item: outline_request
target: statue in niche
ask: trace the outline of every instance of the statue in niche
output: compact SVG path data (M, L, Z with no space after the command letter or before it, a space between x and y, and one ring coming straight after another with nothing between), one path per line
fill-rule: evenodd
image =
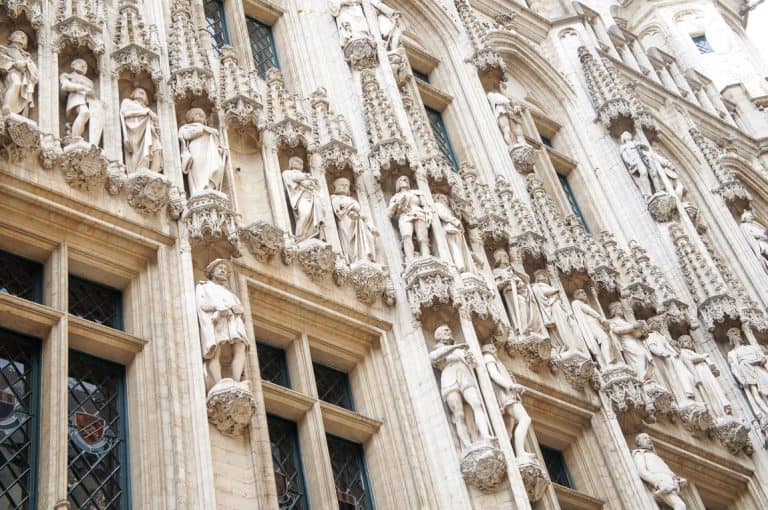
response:
M341 45L344 46L350 41L356 39L370 39L371 37L368 24L362 6L362 0L330 0L329 5L331 13L336 20L337 28L341 38Z
M409 177L401 175L396 182L396 194L391 198L387 211L388 218L398 217L398 227L402 241L406 264L415 257L414 234L419 245L419 255L423 257L431 255L429 235L428 229L431 222L432 212L422 191L411 189Z
M513 448L518 459L536 457L533 453L526 451L525 442L531 423L531 419L521 401L521 396L524 391L524 387L518 384L497 356L497 350L493 342L482 345L483 361L494 387L494 391L506 425L508 434L513 440Z
M493 91L488 92L487 97L497 121L498 126L507 145L511 146L515 145L526 144L526 142L521 125L514 118L515 107L507 96L499 92Z
M680 351L680 357L688 372L694 376L690 379L699 390L703 400L716 418L721 418L727 415L732 415L732 407L717 379L720 374L719 370L708 354L701 354L696 352L693 340L689 335L681 335L677 340Z
M588 359L591 355L579 337L573 315L569 311L562 299L561 291L550 284L550 279L548 271L544 269L540 269L534 272L534 282L531 286L532 291L538 305L544 325L547 330L555 328L558 332L564 348L563 355L565 356L577 352Z
M361 208L358 200L351 196L350 183L349 179L341 177L334 180L334 192L331 196L332 207L337 220L339 236L342 250L345 256L347 263L351 264L360 260L375 262L375 239L379 232L371 223L369 219L361 215Z
M465 237L463 225L450 208L448 197L443 194L434 194L435 210L437 216L440 220L445 234L452 261L460 273L470 272L474 272L475 268L472 255L468 247Z
M728 338L732 348L728 355L728 361L735 378L743 388L752 409L761 424L768 419L768 369L765 355L759 346L749 344L742 336L741 331L737 328L730 328L727 333Z
M129 175L141 169L147 169L158 172L162 171L163 164L162 157L162 147L159 134L158 117L149 106L149 99L147 91L137 86L128 97L122 100L120 107L120 116L123 138L124 155L126 170Z
M313 238L325 239L325 214L320 193L321 188L319 181L304 170L304 161L299 157L294 156L289 159L287 169L282 172L282 176L285 187L294 216L295 228L295 235L297 242Z
M372 0L371 5L377 10L377 20L380 33L386 49L388 51L396 50L400 44L400 40L405 29L405 24L399 11L393 9L381 2L376 0Z
M206 113L200 108L191 108L185 115L186 123L180 127L178 135L182 148L181 161L182 171L188 175L190 198L201 194L209 190L218 191L221 187L224 175L226 157L225 152L221 145L218 131L208 126L206 122Z
M239 299L228 287L228 282L231 271L229 261L222 259L215 259L205 268L204 272L208 280L198 283L196 289L196 299L202 351L208 372L214 384L222 381L221 350L225 348L231 349L231 379L238 383L242 376L249 344L243 319L245 311Z
M483 406L481 394L473 370L475 361L465 343L456 343L451 327L443 325L435 329L434 336L436 343L430 352L430 361L441 371L440 380L441 395L449 408L454 426L462 449L469 448L473 443L489 441L490 437L489 427ZM469 416L465 412L465 408L469 411Z
M679 403L683 404L687 401L696 400L696 374L682 359L665 332L663 321L655 317L648 320L649 331L646 340L647 347L653 357L653 364L658 368L667 388L674 394Z
M609 322L588 303L587 294L584 289L577 289L574 293L574 298L571 304L578 329L583 337L590 352L603 368L609 365L619 363L620 355L608 333L609 329Z
M7 46L0 45L0 74L4 75L4 87L2 109L3 117L14 113L28 118L30 108L34 107L34 91L39 79L39 73L36 65L30 54L26 51L28 46L28 36L22 30L16 30L10 34Z
M609 304L610 326L611 332L618 337L624 359L627 365L633 369L638 379L644 382L651 380L654 374L651 355L642 340L646 335L646 329L644 323L640 321L629 322L626 318L623 306L619 301Z
M768 233L763 225L755 221L753 213L749 210L745 210L741 215L740 228L744 234L752 250L759 259L763 268L768 270Z
M621 134L621 158L645 199L649 200L654 194L666 192L681 199L684 192L677 173L671 162L646 145L636 140L631 132L626 131Z
M511 265L509 254L501 247L494 252L494 261L496 265L494 275L497 286L502 292L509 316L515 327L517 334L522 337L535 336L541 338L547 337L538 306L533 295L528 286L529 276L517 270Z
M688 482L671 471L667 464L655 451L652 439L647 433L641 433L635 438L636 449L631 453L642 480L650 487L654 497L657 501L665 504L673 510L686 510L687 506L680 496L680 491L687 486Z
M67 101L65 111L65 116L69 124L69 136L72 144L85 140L86 125L88 127L87 142L93 145L98 145L101 139L104 125L104 105L96 96L95 86L92 80L86 76L88 66L85 60L78 58L70 63L71 73L62 73L60 77L61 91L67 94Z

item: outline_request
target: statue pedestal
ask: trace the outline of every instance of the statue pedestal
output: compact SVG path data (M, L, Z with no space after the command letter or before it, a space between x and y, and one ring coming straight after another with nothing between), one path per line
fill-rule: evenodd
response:
M750 428L745 424L731 416L727 416L717 420L713 429L713 433L730 452L735 455L743 452L750 456L754 451L752 442L749 437Z
M633 370L623 364L618 365L611 365L602 370L601 374L603 381L602 388L606 395L609 399L615 412L622 414L637 410L645 411L645 397L641 383L637 378Z
M643 389L646 400L646 411L648 416L644 420L650 423L654 423L659 416L664 416L671 420L676 412L676 405L673 395L666 389L654 382L644 384Z
M188 230L191 244L224 244L226 249L232 256L239 257L239 228L237 214L231 210L229 198L223 193L211 189L187 199L187 209L182 218L185 222Z
M232 437L241 437L247 429L256 406L248 381L237 382L229 378L224 378L210 389L206 400L208 420L223 434Z
M511 357L521 356L532 370L538 370L543 366L549 363L551 356L552 347L550 338L541 334L533 333L521 337L519 336L513 341L506 342L506 350Z
M64 170L66 183L75 188L82 190L91 190L104 185L107 178L107 167L108 161L99 147L83 140L79 139L64 147L62 155L62 166Z
M344 45L343 50L344 55L347 61L352 68L359 71L376 67L378 63L377 51L375 43L370 39L365 37L359 37L350 40Z
M4 118L3 127L6 136L10 139L12 144L21 149L28 149L37 147L40 142L40 132L37 123L27 118L17 114L10 113Z
M127 177L126 185L128 196L128 201L130 205L142 213L150 215L159 212L169 201L169 194L171 183L160 173L146 169L141 169Z
M509 152L517 171L522 174L528 174L534 171L534 168L536 157L534 149L526 143L516 143L510 147Z
M287 238L283 252L283 259L286 264L290 264L297 260L303 270L312 280L320 280L332 274L336 266L336 254L330 244L319 239L313 238L302 241L297 244L292 238Z
M478 442L462 450L461 471L466 483L484 492L490 492L494 490L502 483L506 476L507 468L506 462L503 454L500 449L494 446L489 442Z
M707 433L715 426L714 421L707 407L704 403L696 401L690 401L682 405L678 405L678 414L685 428L694 434L701 433Z
M592 359L579 351L571 350L560 353L553 356L553 361L556 368L562 371L567 382L572 386L579 391L583 390L588 382L592 381L594 372L595 374L596 365Z
M349 273L347 277L355 291L357 297L362 303L371 304L381 295L387 301L385 294L390 287L389 276L388 272L384 266L365 260L360 260L352 263L349 267Z
M550 482L547 472L540 464L537 458L531 454L522 454L518 460L518 467L521 473L528 497L530 502L534 503L542 498Z
M241 228L239 234L240 240L244 242L249 252L259 260L264 262L268 261L283 248L285 241L286 233L279 228L263 220L258 220L246 226Z
M648 201L648 208L651 215L656 222L665 223L674 220L678 215L677 206L675 197L665 192L661 192L653 195Z

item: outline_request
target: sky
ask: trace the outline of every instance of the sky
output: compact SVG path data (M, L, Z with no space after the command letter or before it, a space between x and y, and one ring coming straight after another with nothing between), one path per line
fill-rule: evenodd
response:
M762 50L764 58L768 61L768 2L764 2L750 13L747 31L757 47Z

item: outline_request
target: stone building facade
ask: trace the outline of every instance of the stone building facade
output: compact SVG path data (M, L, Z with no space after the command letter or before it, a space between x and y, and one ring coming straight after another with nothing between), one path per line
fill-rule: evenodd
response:
M528 509L768 509L768 65L747 41L736 0L654 1L460 0L0 0L0 509Z

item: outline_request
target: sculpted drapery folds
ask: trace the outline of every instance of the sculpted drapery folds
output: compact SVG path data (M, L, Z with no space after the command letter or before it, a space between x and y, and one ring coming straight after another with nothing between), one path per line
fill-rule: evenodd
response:
M102 102L97 98L94 84L92 80L86 76L88 68L86 61L78 58L73 60L70 65L71 72L61 74L60 79L61 91L67 94L67 100L65 114L69 127L69 135L72 142L82 141L85 137L90 144L98 145L101 139L104 123L104 107ZM86 126L88 127L87 137L85 136Z
M654 374L651 355L643 342L643 337L647 335L644 324L639 321L630 322L625 318L625 314L622 303L614 302L609 307L609 313L611 317L609 321L611 331L619 340L622 354L627 365L634 370L637 377L642 381L648 381L652 379Z
M351 40L364 38L368 39L373 38L362 6L362 0L329 0L330 13L335 17L339 33L341 37L341 46L345 45ZM404 23L399 12L376 0L372 0L371 5L376 9L378 28L387 51L395 50L399 45L401 37L405 27Z
M500 92L491 91L486 95L497 121L498 126L507 145L526 144L521 125L513 118L514 107L510 99L505 95Z
M648 200L655 194L663 192L681 198L684 191L679 181L678 175L670 161L660 155L653 149L644 143L637 141L632 133L626 131L621 134L621 158L645 199Z
M440 220L445 234L452 261L460 273L469 272L474 272L475 268L472 255L467 244L462 223L451 210L447 196L443 194L434 194L435 210L437 216Z
M673 510L686 510L687 506L680 496L680 492L687 484L687 480L676 475L662 458L655 452L652 439L647 433L641 433L636 438L635 443L637 448L631 452L641 478L648 486L656 500L667 505Z
M240 381L245 364L246 352L249 346L243 317L245 312L239 299L227 286L231 271L229 261L222 259L216 259L207 266L204 272L208 280L198 282L196 289L196 300L202 353L210 376L214 384L222 380L221 352L222 348L231 349L231 380Z
M720 373L708 354L701 354L696 352L693 340L689 335L681 335L677 340L680 351L680 359L686 366L689 373L693 374L692 380L701 393L702 398L715 418L722 418L728 415L732 415L732 407L717 379Z
M378 231L374 228L369 219L362 215L360 204L350 193L350 182L348 178L340 177L334 181L334 192L331 196L331 203L337 222L341 247L346 260L350 264L356 261L363 260L375 262L375 241Z
M490 436L488 421L483 407L481 394L473 369L475 361L465 343L456 343L453 333L449 326L443 325L435 329L434 336L436 343L430 352L430 361L441 371L440 380L441 395L449 408L454 426L462 449L469 448L473 443L489 441Z
M294 216L295 228L294 234L298 242L313 238L325 239L325 229L323 204L320 194L320 185L317 179L304 170L304 163L302 159L294 156L289 159L288 168L281 173L285 187Z
M663 329L663 322L655 317L648 321L649 331L646 344L653 357L655 365L665 385L675 396L679 404L683 404L688 401L696 399L697 374L693 371L691 366L685 363Z
M185 117L186 123L179 128L179 138L182 150L181 159L182 171L188 175L190 197L196 196L208 190L219 190L223 180L225 169L225 152L220 144L218 131L206 125L206 113L200 108L192 108L187 112Z
M747 241L753 251L760 261L763 268L768 270L768 235L765 226L755 221L753 213L747 209L741 214L740 228L744 234Z
M579 334L577 325L574 318L563 301L561 291L550 284L549 273L545 270L541 269L534 272L534 283L530 286L540 310L544 325L548 330L555 327L564 346L563 356L574 352L578 352L589 359L590 354Z
M494 259L496 266L494 270L494 276L497 286L502 292L509 317L515 327L516 333L522 337L535 335L543 338L547 336L537 303L528 286L528 275L518 271L511 265L509 256L504 249L499 249L494 252Z
M157 115L150 109L148 95L146 90L142 88L135 88L129 97L122 100L120 107L120 114L126 171L129 175L141 169L147 169L155 171L162 171L162 147L159 136L159 128Z
M0 45L0 71L4 76L4 87L2 107L2 114L5 116L11 113L28 117L30 108L34 107L34 92L39 79L38 69L31 56L27 51L28 43L28 37L22 30L16 30L9 37L9 42L7 46Z
M577 326L590 352L599 362L602 368L618 363L621 357L608 333L609 327L608 321L588 303L586 291L578 288L574 293L574 299L572 303L572 307Z
M752 409L759 421L763 424L768 420L768 368L766 364L768 360L759 346L750 344L743 338L740 330L736 328L730 328L727 333L732 348L728 355L728 361L735 378L743 388Z
M419 256L431 256L429 233L429 228L431 221L432 212L422 191L411 189L409 177L401 175L396 182L396 193L390 200L387 212L388 217L397 218L406 264L416 256L414 241L414 235L419 246Z

